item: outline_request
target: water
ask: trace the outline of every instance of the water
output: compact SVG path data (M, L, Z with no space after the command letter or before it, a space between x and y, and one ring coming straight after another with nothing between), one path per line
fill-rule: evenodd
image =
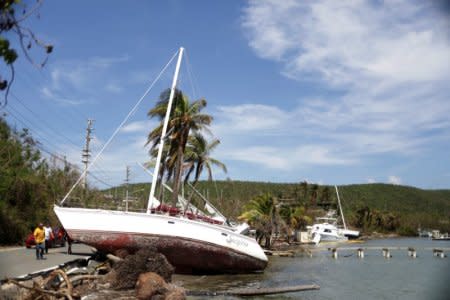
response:
M366 250L364 259L359 259L355 251L339 251L338 259L331 258L331 253L326 250L314 253L312 258L308 256L284 257L270 257L270 264L263 274L231 275L199 276L175 276L174 281L191 290L210 290L214 291L232 288L281 286L307 284L320 284L320 290L307 291L256 297L250 299L421 299L450 299L450 257L442 258L434 257L432 251L423 248L450 248L450 241L432 241L427 239L411 238L373 240L362 243L339 245L343 247L416 247L418 258L409 258L407 250L391 250L392 259L385 259L382 255L381 250ZM188 299L208 299L211 297L191 297ZM218 297L218 299L238 299L238 297Z

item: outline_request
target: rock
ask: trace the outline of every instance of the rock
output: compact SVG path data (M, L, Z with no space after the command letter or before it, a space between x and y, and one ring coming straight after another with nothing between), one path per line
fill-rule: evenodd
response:
M111 271L104 276L103 277L103 278L99 280L99 283L104 284L109 283L111 285L116 282L117 275L115 270L113 268Z
M114 265L115 275L115 279L111 284L117 289L132 289L134 288L139 275L142 273L153 272L159 274L162 278L168 282L170 282L174 269L168 262L164 255L158 253L151 249L141 249L136 254L128 256L123 260Z
M171 282L171 279L174 272L174 268L168 261L165 256L159 253L155 253L147 258L147 271L156 273L162 277L166 282Z
M164 295L168 291L166 283L162 277L157 274L153 272L146 273L140 274L136 284L136 295L138 299L144 300L149 299L153 299L154 296L159 295Z
M130 253L125 249L119 249L114 252L114 255L122 259L126 258Z
M86 295L81 298L84 300L108 300L112 299L117 300L134 300L136 299L134 290L125 290L121 291L105 290L101 290L99 291L95 291Z
M181 287L179 287L173 284L168 284L167 286L168 290L166 294L165 295L165 300L182 300L186 299L186 296L185 289Z

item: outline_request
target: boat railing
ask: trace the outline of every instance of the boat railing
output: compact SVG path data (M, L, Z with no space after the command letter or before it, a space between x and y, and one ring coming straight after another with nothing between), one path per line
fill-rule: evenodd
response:
M188 211L184 213L182 210L176 207L170 206L165 204L161 204L155 208L152 208L151 211L152 214L163 214L167 215L167 214L174 217L181 217L183 216L191 220L201 221L206 223L219 225L223 225L225 223L202 214L190 212Z

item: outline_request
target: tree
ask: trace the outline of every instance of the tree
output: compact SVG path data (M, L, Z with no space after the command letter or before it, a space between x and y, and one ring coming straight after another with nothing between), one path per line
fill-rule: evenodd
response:
M164 191L164 187L162 185L164 177L166 170L173 170L172 166L168 160L168 154L170 147L170 145L166 144L164 144L161 158L161 167L160 167L158 176L157 181L157 186L159 186L159 191L158 200L159 198L161 202ZM150 149L149 154L152 158L152 160L148 162L144 163L147 168L153 167L151 168L154 168L156 164L156 160L158 149L154 147ZM171 172L167 172L167 180L170 180L171 174ZM148 141L147 144L149 143Z
M26 129L19 132L10 129L4 120L0 119L0 212L0 233L3 243L11 243L18 242L28 231L30 224L35 224L39 218L42 222L44 215L47 219L50 205L47 200L49 197L49 192L46 186L48 170L48 166L42 158L38 149L36 148L37 142L31 137Z
M316 202L318 195L319 186L317 184L313 184L311 188L311 205L314 206L316 205Z
M245 205L245 210L238 219L244 220L256 229L257 235L257 239L259 243L265 238L265 248L270 248L271 244L271 239L274 232L280 219L277 210L277 201L275 197L268 193L267 193L256 196Z
M45 43L38 39L31 29L22 26L22 22L32 15L36 13L44 1L38 0L32 7L28 8L26 4L20 4L20 1L14 0L4 0L0 2L0 58L9 69L10 74L8 80L3 78L5 75L0 74L0 91L5 91L5 94L3 104L0 100L0 106L4 106L7 105L9 91L14 79L14 63L18 56L17 51L11 45L10 41L5 36L12 32L18 40L18 44L21 48L24 55L30 63L38 67L43 67L46 63L49 55L53 50L53 46ZM45 53L43 60L38 64L36 64L30 53L31 49L34 45L43 49Z
M212 180L212 167L215 166L221 169L224 173L228 173L225 164L216 159L211 157L211 153L220 143L219 139L215 139L210 142L200 133L196 132L188 138L188 142L186 150L186 161L187 172L184 180L186 183L190 179L190 175L195 171L193 185L198 181L203 170L206 169L208 173L208 180Z
M188 182L191 174L195 171L193 184L192 185L194 188L198 181L204 169L206 169L208 173L208 180L212 181L213 177L212 174L212 170L213 166L219 167L222 171L226 173L227 171L225 164L216 159L212 158L210 154L220 143L219 139L215 139L210 143L200 132L196 132L192 135L188 137L188 143L186 148L185 161L185 167L187 170L184 181L186 183ZM187 210L194 194L193 190L188 199L185 210Z
M79 176L78 172L65 161L63 168L58 168L56 162L48 163L46 159L41 155L39 142L32 137L27 129L17 130L11 128L0 116L0 233L1 239L0 244L15 244L23 242L24 238L37 223L48 221L53 224L57 225L57 219L52 210L54 201L61 198L68 189L72 186Z
M170 113L170 119L168 125L168 134L170 149L169 147L167 170L171 175L173 171L173 183L172 205L176 205L178 196L181 178L183 172L184 154L190 132L199 132L208 128L212 120L212 116L200 113L206 106L208 102L204 99L197 100L191 103L188 97L181 92L180 90L176 89L173 101L173 106ZM156 117L160 119L162 124L166 112L170 94L170 88L161 93L159 100L154 107L147 113L151 118ZM162 125L161 124L149 134L147 143L152 143L152 148L157 146L161 141Z
M306 200L308 192L308 183L305 181L304 181L300 183L300 189L302 193L302 196L306 204Z
M323 207L325 210L329 209L332 203L331 202L331 196L330 187L328 186L324 186L321 191L319 199L319 205Z

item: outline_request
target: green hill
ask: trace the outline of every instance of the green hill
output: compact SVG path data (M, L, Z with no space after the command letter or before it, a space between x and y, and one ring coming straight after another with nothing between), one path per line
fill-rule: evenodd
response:
M367 225L366 230L380 230L377 226L381 222L387 222L383 219L391 217L398 223L395 227L395 231L402 234L416 234L417 227L439 229L443 232L450 232L450 190L426 190L405 186L386 184L360 184L352 185L338 186L344 213L347 223L360 228ZM337 197L333 186L320 186L312 184L307 184L305 189L305 183L280 183L237 181L226 180L213 182L201 181L197 184L197 189L204 195L226 215L234 219L242 213L247 202L258 194L265 193L270 193L278 198L281 202L309 207L311 211L315 208L336 208ZM144 209L149 189L148 184L130 185L130 191L140 191L134 195L140 200L133 203L133 207ZM124 195L123 186L114 191L120 195ZM362 214L366 214L365 218L374 220L361 220ZM317 195L313 198L314 192L315 189Z

